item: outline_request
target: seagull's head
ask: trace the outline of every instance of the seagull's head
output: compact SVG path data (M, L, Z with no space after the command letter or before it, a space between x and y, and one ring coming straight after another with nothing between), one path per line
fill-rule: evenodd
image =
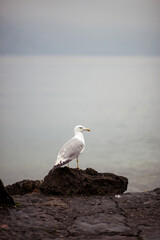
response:
M74 131L75 133L80 132L86 131L90 131L91 130L81 125L77 125L74 129Z

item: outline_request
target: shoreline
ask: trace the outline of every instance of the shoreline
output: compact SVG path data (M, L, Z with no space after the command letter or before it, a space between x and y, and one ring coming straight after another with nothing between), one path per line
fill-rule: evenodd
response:
M128 183L128 179L122 176L118 176L114 174L106 173L99 173L92 169L81 170L65 168L57 168L54 172L50 171L43 181L24 180L11 185L5 188L1 180L0 197L1 202L0 207L0 235L2 240L18 240L22 239L27 240L45 240L54 239L83 240L87 239L98 240L159 240L160 232L160 187L151 191L131 193L126 192Z

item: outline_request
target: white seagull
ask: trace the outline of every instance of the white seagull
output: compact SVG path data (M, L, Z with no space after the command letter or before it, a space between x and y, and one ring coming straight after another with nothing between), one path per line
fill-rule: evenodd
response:
M78 159L79 154L83 152L85 148L85 144L84 137L82 132L85 131L90 131L90 129L84 127L84 126L79 125L74 128L74 130L75 136L64 144L60 150L58 154L57 159L52 170L53 170L62 166L76 158L77 160L77 167L79 170L79 166Z

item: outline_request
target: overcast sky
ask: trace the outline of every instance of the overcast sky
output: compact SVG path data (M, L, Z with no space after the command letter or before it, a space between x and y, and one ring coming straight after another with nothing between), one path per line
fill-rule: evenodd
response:
M84 54L99 55L160 55L160 0L0 0L0 54L7 54L60 55L79 55Z

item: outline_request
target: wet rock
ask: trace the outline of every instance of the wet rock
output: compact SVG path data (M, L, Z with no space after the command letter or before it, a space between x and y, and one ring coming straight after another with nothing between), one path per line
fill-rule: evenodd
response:
M6 190L1 179L0 180L0 206L14 206L15 204L14 200L13 199L10 195Z
M19 194L24 195L22 194L30 193L34 191L38 191L40 186L43 181L39 180L22 180L24 181L20 181L15 183L11 185L6 186L7 191L12 195L16 195Z
M116 194L120 194L127 190L128 179L124 177L109 173L99 173L93 169L89 168L85 170L74 169L66 167L62 168L58 168L53 171L51 170L48 175L44 178L44 180L40 187L40 189L43 193L47 194L60 195L97 195Z
M112 195L100 196L76 196L72 197L66 196L47 196L39 192L35 192L23 195L18 195L14 196L16 203L19 203L17 208L1 209L0 214L0 235L2 240L24 239L31 240L48 239L87 240L91 239L94 240L158 240L160 235L160 193L159 189L153 191L138 193L123 193L119 199Z

